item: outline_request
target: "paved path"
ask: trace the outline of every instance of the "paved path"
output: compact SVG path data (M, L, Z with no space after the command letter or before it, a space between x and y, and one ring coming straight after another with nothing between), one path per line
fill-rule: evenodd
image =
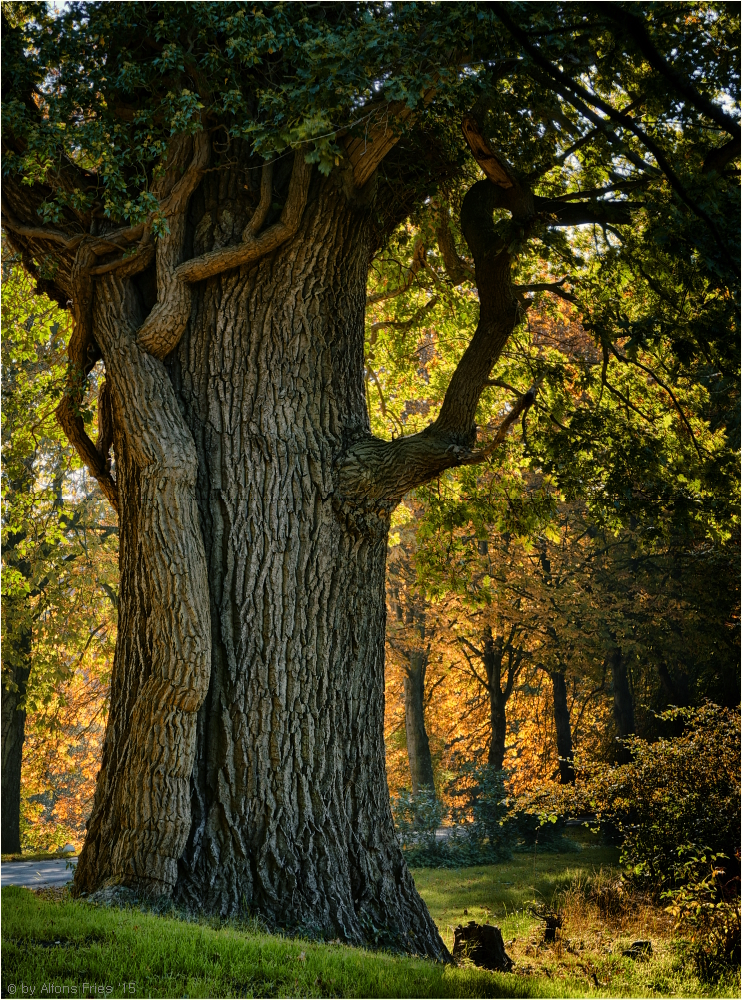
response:
M72 880L74 872L66 867L67 860L55 860L32 862L4 862L0 868L0 881L3 887L10 885L16 885L34 888L53 886L61 886ZM75 863L77 859L70 859Z

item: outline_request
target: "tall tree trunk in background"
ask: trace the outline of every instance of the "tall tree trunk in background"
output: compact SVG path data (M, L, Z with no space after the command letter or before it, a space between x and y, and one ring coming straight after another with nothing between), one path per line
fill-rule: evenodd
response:
M424 710L424 692L427 657L424 651L414 651L410 656L404 681L406 737L413 795L417 795L421 788L434 789L434 777L428 735L425 727Z
M626 660L620 648L614 648L609 654L609 660L611 671L614 702L614 716L618 735L620 739L633 735L635 730L633 698L630 690ZM619 763L627 763L630 758L630 753L622 743L617 744L616 758Z
M498 770L502 769L504 760L507 728L507 723L505 707L501 694L490 690L490 708L491 738L488 753L488 764Z
M572 738L570 714L567 699L567 690L564 672L550 672L553 691L553 706L560 776L561 784L574 784L575 776L573 760L574 756Z
M490 714L491 736L488 752L488 764L497 770L502 770L504 759L507 729L506 706L508 694L503 693L501 686L501 675L503 651L501 638L496 644L493 640L491 632L487 631L484 636L483 651L483 659L488 685L488 690Z
M2 684L2 763L1 786L2 790L1 813L1 853L21 853L20 834L21 773L26 714L25 707L19 708L25 697L30 668L31 635L29 629L20 638L18 653L20 662L7 672L13 675L15 691ZM13 598L6 598L5 604L10 602Z

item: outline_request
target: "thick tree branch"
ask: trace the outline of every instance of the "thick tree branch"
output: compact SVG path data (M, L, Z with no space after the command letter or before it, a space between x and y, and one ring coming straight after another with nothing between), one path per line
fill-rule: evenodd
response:
M270 208L272 193L273 163L269 160L264 162L261 172L261 190L259 203L252 217L242 233L242 242L248 242L256 237L264 222Z
M477 328L452 377L437 420L419 434L387 442L368 436L356 441L339 460L337 470L341 492L358 499L398 501L411 489L429 480L448 468L482 461L500 445L513 421L532 403L534 397L527 394L516 403L491 443L484 450L474 451L472 447L476 438L475 415L479 399L490 378L490 373L522 312L511 281L511 257L495 228L493 212L514 191L516 207L523 204L521 192L514 188L505 190L487 180L475 183L464 199L461 216L462 229L474 259L480 302L480 314Z
M307 199L312 169L312 165L305 162L305 151L301 148L296 151L287 200L284 205L279 221L257 236L244 240L241 244L213 251L183 263L175 270L175 277L184 282L191 283L202 280L232 269L253 264L276 249L296 234L299 227Z
M551 283L532 283L525 285L519 285L515 286L518 292L524 293L527 292L548 292L556 295L573 304L576 300L574 296L561 287L569 278L566 277L557 282Z
M73 329L68 346L68 373L65 393L57 408L57 418L69 441L75 448L81 460L99 484L103 493L117 513L119 509L117 485L111 474L107 454L102 454L87 434L80 410L85 391L88 374L100 356L92 331L92 309L93 289L89 269L90 263L94 256L92 250L83 244L78 251L73 269L74 297L72 303L74 319ZM99 427L99 438L105 424L105 416Z
M88 374L100 356L93 334L92 323L94 259L102 244L108 249L143 233L131 229L121 231L101 240L84 238L78 247L72 272L74 326L68 347L68 376L66 392L57 409L58 419L68 438L114 508L118 513L118 489L110 471L108 455L113 437L112 418L107 381L101 386L99 401L99 433L97 445L88 437L80 411ZM139 346L157 357L163 357L173 349L182 334L190 312L190 289L174 277L174 268L182 251L187 206L191 195L201 178L210 153L210 140L202 133L192 138L182 137L174 142L169 153L168 168L154 192L161 199L160 210L168 218L169 232L156 241L158 300L137 334Z
M378 109L371 109L368 115L368 123L363 136L346 137L343 141L352 172L353 186L358 189L366 184L389 151L394 147L401 137L400 126L415 116L415 112L404 101L380 102ZM423 94L423 102L426 106L435 95L436 87L432 86Z
M536 385L517 400L498 428L493 438L484 448L474 451L469 447L458 443L435 423L421 433L387 442L370 436L362 439L349 449L338 464L339 487L343 493L358 500L372 501L385 500L396 502L412 489L428 481L447 469L481 463L491 456L504 441L510 428L533 404L537 389Z
M518 182L508 164L493 151L482 135L477 120L471 115L467 115L464 119L462 125L462 131L474 157L477 161L487 177L498 186L507 189L517 186Z
M201 132L192 139L192 158L184 173L161 204L168 223L169 232L159 237L156 245L157 301L137 333L137 344L144 350L161 360L172 351L180 340L190 315L191 305L191 288L176 276L182 253L186 224L186 210L192 193L200 182L209 159L211 144L207 135ZM164 176L167 183L168 173ZM177 154L173 158L177 162Z
M593 201L586 203L573 203L535 196L534 201L534 208L540 217L546 220L549 225L554 226L607 225L605 224L624 225L631 223L631 212L643 208L641 203L614 201Z

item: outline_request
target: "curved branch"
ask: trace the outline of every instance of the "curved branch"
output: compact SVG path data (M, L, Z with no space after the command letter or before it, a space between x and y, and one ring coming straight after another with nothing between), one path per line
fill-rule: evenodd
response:
M100 356L92 331L92 280L89 274L89 266L93 256L92 250L83 243L77 253L72 271L74 294L72 305L74 324L68 347L68 369L66 390L56 410L58 421L83 463L100 485L102 491L115 511L119 511L117 484L111 475L107 455L102 454L87 434L80 410L85 390L87 377ZM103 424L99 424L100 432L103 433Z
M213 251L183 263L173 272L180 281L190 283L203 280L234 268L253 264L277 248L295 235L299 227L307 199L312 169L312 165L305 162L304 150L300 148L296 151L288 195L279 221L258 236L245 241L238 245Z
M462 130L466 141L470 148L473 155L486 175L493 183L506 190L519 186L517 179L507 163L493 151L482 135L477 120L471 115L467 115L462 122Z
M446 272L454 286L460 285L465 281L475 281L475 269L461 258L457 252L446 211L442 209L439 213L439 224L437 228L438 245L443 259Z
M620 362L633 364L642 370L657 382L660 387L665 390L670 397L675 408L686 428L695 447L699 460L704 461L700 446L690 423L672 390L654 371L640 362L623 355L618 352L614 345L610 346L611 351Z
M372 107L366 117L375 123L369 128L367 124L364 136L346 137L343 141L352 172L352 181L355 188L361 188L369 181L376 169L390 150L394 147L401 137L400 125L414 117L415 112L409 107L406 101L381 102L376 109ZM437 86L433 85L423 95L423 102L426 106L435 95Z
M99 437L97 446L88 436L80 412L87 377L100 355L92 330L93 277L97 269L91 265L102 245L107 253L111 246L128 242L137 229L119 231L101 239L82 239L72 269L74 327L68 347L68 371L66 392L57 409L57 419L83 462L98 482L104 494L117 512L119 508L117 484L111 475L108 455L113 437L112 418L107 381L101 386L99 401ZM165 357L179 340L190 313L190 289L176 280L172 273L182 250L187 205L191 194L200 181L210 153L210 140L203 132L192 139L184 137L174 143L169 156L171 170L165 174L162 185L172 185L159 210L169 218L170 231L158 240L156 249L158 300L139 331L138 340L140 347L157 357ZM173 162L182 159L192 148L190 165L178 180L174 180ZM125 259L115 265L123 272L129 261ZM135 259L134 265L138 270L142 259Z
M191 288L177 277L177 268L182 253L186 224L186 210L191 195L200 181L210 156L210 142L208 136L202 133L193 138L193 153L190 165L160 207L163 214L167 213L169 232L159 237L156 245L157 301L137 333L136 339L138 346L159 359L163 359L177 346L190 316L191 306Z
M409 329L421 320L423 316L437 305L439 300L438 296L434 295L407 320L396 320L380 321L372 324L369 329L371 334L369 341L369 347L373 346L377 339L377 335L379 330L387 328L391 328L403 330Z
M516 405L492 444L478 453L471 449L476 437L475 414L481 393L488 384L491 370L513 330L521 312L512 284L510 254L495 229L493 211L502 204L502 189L486 180L475 183L464 198L461 216L462 230L474 258L480 302L479 322L473 337L451 378L438 418L420 434L388 442L368 436L356 441L338 461L337 470L341 491L358 499L398 501L411 489L429 480L448 468L482 461L501 443L512 421L533 400L523 397Z
M252 217L246 226L242 234L242 242L248 242L256 236L264 222L270 207L272 194L273 162L269 160L264 162L261 172L261 191L259 203Z
M482 449L473 452L466 444L458 443L453 435L439 428L437 421L421 433L388 441L368 436L351 446L337 465L340 489L346 496L365 501L399 501L411 490L428 481L447 469L481 463L493 454L503 443L511 426L534 402L538 386L535 385L517 400L499 427L493 439Z
M61 244L68 250L76 250L85 237L84 234L70 236L52 228L42 226L34 227L22 225L16 221L7 205L3 200L2 211L2 225L17 236L22 236L28 239L43 240Z

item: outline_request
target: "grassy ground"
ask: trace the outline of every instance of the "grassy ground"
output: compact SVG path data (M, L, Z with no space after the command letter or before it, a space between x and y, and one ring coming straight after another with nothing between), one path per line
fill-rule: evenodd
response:
M4 863L11 862L32 862L67 859L68 860L76 856L74 853L46 852L35 852L37 853L17 854L4 854L0 855L0 862Z
M516 855L505 864L454 870L417 870L414 879L449 949L453 946L453 927L471 920L496 924L501 930L517 976L536 977L537 981L563 991L563 995L624 996L739 996L739 979L710 986L699 981L678 942L672 938L672 922L665 912L639 898L609 899L614 911L606 914L580 891L597 872L604 883L614 883L618 852L614 848L599 846L588 832L574 833L583 850L578 853ZM558 940L549 946L543 942L543 923L531 914L533 904L557 905L565 921ZM631 944L638 940L651 940L653 954L648 960L637 961L622 955Z
M605 922L575 893L566 892L564 937L553 946L543 946L538 922L527 911L531 900L551 900L554 892L574 884L594 870L615 860L614 851L586 846L582 853L522 855L505 864L450 871L415 871L417 884L450 948L454 924L471 919L499 924L516 965L515 974L492 974L469 967L456 968L331 944L319 944L264 934L255 927L228 922L191 922L130 909L103 908L72 900L61 890L35 892L13 887L2 889L2 996L56 995L64 983L72 996L200 997L269 996L420 997L661 996L739 996L738 980L712 989L695 980L671 943L665 917L647 908ZM638 963L621 956L621 949L637 937L650 937L655 953L648 962Z

